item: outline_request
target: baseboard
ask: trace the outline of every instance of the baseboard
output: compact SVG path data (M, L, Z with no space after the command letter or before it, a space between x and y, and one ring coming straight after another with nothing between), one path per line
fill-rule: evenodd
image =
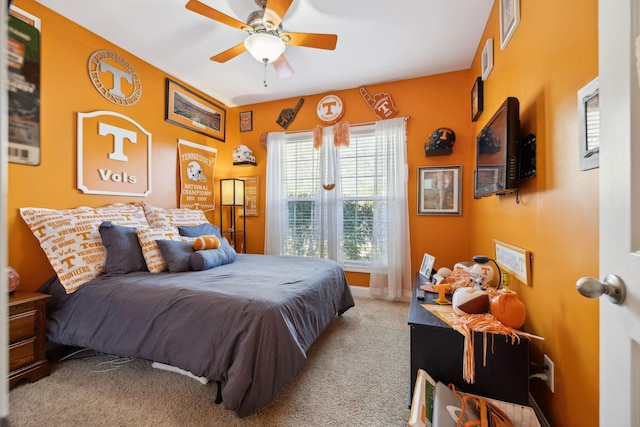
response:
M540 408L535 400L531 394L529 394L529 404L533 409L539 422L541 427L551 427L548 421L542 412Z
M370 292L369 287L361 286L356 286L350 285L351 292L354 297L374 298ZM397 301L406 302L410 302L412 296L412 292L406 291L404 295Z
M360 286L354 286L350 285L351 292L353 296L358 297L364 297L371 298L370 292L368 287Z

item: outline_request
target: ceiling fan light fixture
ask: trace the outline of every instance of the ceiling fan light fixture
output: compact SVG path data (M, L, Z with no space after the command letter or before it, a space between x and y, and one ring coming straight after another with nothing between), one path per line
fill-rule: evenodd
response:
M270 63L276 60L285 51L285 43L278 37L268 33L257 33L250 35L245 39L244 44L247 50L257 61L262 62L266 61Z

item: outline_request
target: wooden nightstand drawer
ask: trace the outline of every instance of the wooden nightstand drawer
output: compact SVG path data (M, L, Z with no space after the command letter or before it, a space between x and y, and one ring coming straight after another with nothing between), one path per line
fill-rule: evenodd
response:
M9 318L9 340L10 344L36 336L36 310L31 310Z
M9 386L12 387L22 380L36 381L50 373L49 363L46 358L45 341L46 302L50 299L50 295L33 292L19 290L9 297L9 364Z
M10 361L9 370L13 371L34 362L35 361L36 341L34 336L33 338L19 342L10 346L9 349L9 357Z

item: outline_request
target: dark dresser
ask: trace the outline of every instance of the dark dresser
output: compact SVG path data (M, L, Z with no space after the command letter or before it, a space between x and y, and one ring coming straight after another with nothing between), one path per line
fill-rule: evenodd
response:
M426 304L435 304L431 301L438 296L434 293L426 292L426 299L422 301L416 299L416 289L426 283L424 277L417 272L414 279L413 291L408 320L410 330L411 380L409 397L413 393L418 368L424 369L435 381L440 381L446 384L453 384L462 391L523 405L528 405L529 347L530 343L528 339L522 337L519 342L511 343L511 339L503 335L487 334L486 366L483 366L483 333L475 332L475 384L468 384L463 379L463 359L464 337L435 315L421 305Z

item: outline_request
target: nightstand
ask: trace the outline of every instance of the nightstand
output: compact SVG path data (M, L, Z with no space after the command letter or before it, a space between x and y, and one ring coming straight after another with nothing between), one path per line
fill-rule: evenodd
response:
M51 297L50 295L25 291L16 291L9 299L9 386L12 387L22 380L26 379L32 382L39 380L50 373L49 361L46 359L45 336L46 303Z

